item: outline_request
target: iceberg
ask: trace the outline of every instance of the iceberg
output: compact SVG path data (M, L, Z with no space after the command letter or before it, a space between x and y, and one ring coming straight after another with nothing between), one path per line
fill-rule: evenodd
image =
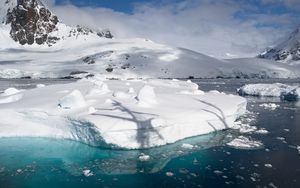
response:
M295 101L293 100L298 100L300 93L300 89L299 85L289 85L278 83L274 83L276 84L249 84L242 87L237 90L238 93L243 96L246 95L256 96L263 97L279 97L284 100Z
M199 90L197 85L191 82L172 80L149 79L139 80L105 80L97 76L93 78L83 79L73 83L54 85L22 91L22 97L9 103L0 103L0 116L3 117L0 126L0 137L41 137L72 140L98 147L133 149L149 148L173 143L183 139L234 127L235 120L246 113L246 99L242 97L220 93L206 93ZM95 87L99 87L97 92L91 92ZM122 93L132 97L120 97ZM198 93L202 95L192 95L189 93ZM94 83L101 83L101 88ZM0 96L1 101L6 96ZM187 91L187 95L180 92Z

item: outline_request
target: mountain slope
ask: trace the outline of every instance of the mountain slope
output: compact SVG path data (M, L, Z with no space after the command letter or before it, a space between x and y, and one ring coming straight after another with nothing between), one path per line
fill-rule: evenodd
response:
M294 31L285 41L278 45L274 48L267 49L265 52L259 55L260 58L271 59L282 62L287 63L289 63L295 61L299 61L300 59L300 27Z
M273 61L268 61L256 59L224 60L219 60L187 49L175 48L155 43L146 39L121 39L113 38L110 32L106 30L98 32L90 29L78 26L74 28L61 23L57 17L53 14L38 0L4 0L4 6L0 10L0 15L3 21L0 27L0 78L15 78L26 77L37 78L78 77L91 76L97 74L102 74L112 78L120 77L131 78L151 77L168 78L187 78L191 77L200 78L233 77L259 78L274 77L278 78L299 77L299 69L288 65L279 64ZM47 12L46 17L41 14L42 11ZM19 38L19 33L24 30L23 34ZM18 16L21 12L24 16ZM33 6L35 10L31 10ZM18 26L16 31L15 26Z

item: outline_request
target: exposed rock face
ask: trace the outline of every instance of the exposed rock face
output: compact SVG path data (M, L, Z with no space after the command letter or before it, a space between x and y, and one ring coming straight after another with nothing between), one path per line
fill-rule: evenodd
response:
M113 38L113 36L109 30L104 30L96 32L89 28L85 27L83 27L78 25L72 29L69 33L69 37L81 35L97 34L100 37L109 38Z
M271 59L278 61L285 62L297 61L300 60L300 28L298 28L292 33L288 39L274 48L270 48L268 49L263 53L257 56L260 58Z
M8 10L6 24L11 24L11 29L10 34L13 39L23 45L28 44L30 45L34 43L41 44L47 43L48 44L54 43L55 38L49 37L49 33L55 30L58 22L59 22L57 16L53 15L49 10L44 7L42 3L37 0L17 0L17 6L11 10Z

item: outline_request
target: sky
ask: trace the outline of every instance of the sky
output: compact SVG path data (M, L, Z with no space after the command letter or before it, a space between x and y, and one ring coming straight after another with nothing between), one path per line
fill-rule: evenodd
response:
M46 3L62 22L74 26L78 24L84 26L99 30L104 29L109 29L116 38L146 38L161 43L176 47L186 48L215 57L220 58L243 57L254 56L261 52L268 47L278 44L282 41L295 29L300 25L300 0L47 0Z

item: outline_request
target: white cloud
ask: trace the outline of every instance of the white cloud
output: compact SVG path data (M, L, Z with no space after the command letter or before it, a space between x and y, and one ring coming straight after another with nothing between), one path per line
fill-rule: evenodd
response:
M176 3L168 3L166 2L156 5L150 3L138 4L135 8L132 14L128 14L114 11L114 10L96 7L76 7L70 4L59 6L55 6L53 0L47 3L60 18L64 22L71 25L76 25L78 24L96 29L103 28L109 28L116 37L124 38L131 37L141 37L148 38L157 42L179 47L187 48L210 55L223 58L228 54L243 56L250 56L255 55L274 42L281 38L290 30L282 28L264 27L257 27L257 25L280 24L288 24L290 15L276 15L254 14L249 15L245 21L236 16L237 12L248 10L255 7L245 4L234 3L230 0L224 1L200 0L188 0ZM269 0L263 0L265 4Z

